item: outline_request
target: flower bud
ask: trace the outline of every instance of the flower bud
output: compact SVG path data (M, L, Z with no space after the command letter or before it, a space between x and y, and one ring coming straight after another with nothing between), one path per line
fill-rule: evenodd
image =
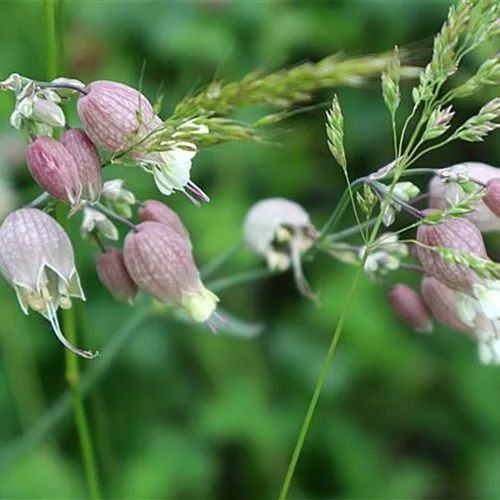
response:
M95 231L100 235L111 240L119 240L119 232L115 225L102 213L96 210L86 207L83 209L83 217L81 227L81 234L82 238L87 238L89 234Z
M32 119L36 121L54 128L60 127L64 127L66 121L64 113L61 107L53 102L35 97L33 100L33 108Z
M484 194L483 201L485 204L491 211L496 217L500 217L500 178L496 178L488 181L485 195Z
M440 177L436 176L431 181L429 185L429 208L445 209L449 202L456 202L465 197L467 193L456 183L444 183ZM478 201L473 204L474 210L465 216L465 218L475 224L481 232L500 231L500 220L483 201ZM486 164L474 162L466 162L462 164L467 169L467 174L471 181L477 181L484 184L493 179L500 178L500 169Z
M165 204L155 200L148 200L141 204L139 211L139 217L142 222L149 221L158 222L167 226L188 242L190 242L189 234L178 215L170 208Z
M111 81L96 81L87 86L87 94L79 97L77 110L86 132L94 144L112 153L124 151L152 130L152 124L156 125L156 114L149 100L138 91L126 85Z
M37 209L25 208L12 212L5 220L0 228L0 272L15 290L22 310L27 314L30 308L41 314L49 320L57 337L65 347L83 357L90 358L96 356L88 351L83 351L69 343L63 334L58 323L57 312L59 307L66 308L71 307L71 297L84 298L78 274L76 270L71 242L61 226L47 214Z
M203 285L188 242L168 226L157 222L143 222L127 235L124 247L124 256L125 264L130 275L136 284L161 302L168 304L174 304L183 308L192 319L199 322L208 322L209 327L219 299Z
M115 212L127 218L132 218L132 211L131 206L136 204L136 199L133 193L123 187L125 181L121 179L115 179L110 181L106 181L103 186L102 195L107 205Z
M82 199L94 203L98 201L103 187L102 171L100 158L96 148L84 131L79 129L71 129L65 131L61 138L61 142L74 158L78 171L79 177L82 187Z
M387 298L398 318L418 332L427 333L432 333L432 320L428 310L420 296L411 288L403 284L397 284L390 292Z
M247 214L244 224L244 237L247 244L256 254L266 260L268 266L271 270L284 271L292 266L297 287L302 294L315 300L316 296L309 286L303 274L301 264L301 256L312 247L316 238L316 231L310 220L308 213L297 203L283 198L269 198L256 203Z
M438 224L421 224L417 231L417 240L420 244L417 248L418 257L426 273L453 289L461 291L467 294L471 293L474 285L480 281L479 277L465 264L452 264L447 262L434 251L425 247L443 247L476 255L482 258L488 258L481 234L477 227L470 221L457 217Z
M73 157L63 144L49 137L40 136L28 146L26 154L26 159L28 167L32 175L38 184L50 194L61 201L75 205L80 202L82 191L82 186L79 176L78 168Z
M97 273L101 282L109 291L115 300L132 303L137 295L138 288L130 276L127 270L122 253L117 249L113 248L105 251L98 256L97 261Z

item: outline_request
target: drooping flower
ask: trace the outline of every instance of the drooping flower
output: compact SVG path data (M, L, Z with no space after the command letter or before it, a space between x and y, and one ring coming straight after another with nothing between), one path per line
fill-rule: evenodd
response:
M157 117L152 105L146 97L134 88L121 83L110 81L96 81L86 86L87 93L79 97L77 109L85 131L95 145L110 152L115 153L123 152L142 139L157 126Z
M57 337L66 348L85 358L92 358L96 355L73 346L64 336L58 323L57 314L58 307L67 308L71 307L71 296L85 300L75 265L73 249L70 240L60 225L47 214L37 209L24 208L12 212L5 220L0 228L0 272L15 290L22 310L27 314L30 308L41 314L49 320Z
M422 296L425 303L432 314L437 321L458 331L466 333L478 342L478 353L481 364L500 364L500 322L497 320L491 320L481 313L477 313L471 323L467 324L462 321L460 311L460 303L461 299L460 294L454 291L433 277L425 276L422 281Z
M193 158L197 152L196 144L181 137L189 133L189 136L208 133L207 127L192 120L186 121L168 141L163 141L154 133L162 128L163 122L156 114L151 104L143 94L126 85L109 81L96 81L87 86L87 94L79 97L78 104L78 113L88 135L96 145L113 153L127 153L129 157L138 162L143 169L153 175L158 188L166 196L178 191L183 192L193 203L199 204L187 191L188 190L203 201L209 201L208 196L189 178Z
M292 267L297 287L302 294L313 299L317 298L307 282L302 271L301 258L303 254L313 246L316 238L316 231L310 220L308 213L297 203L283 198L269 198L258 202L249 210L244 223L244 237L247 244L257 255L265 259L270 270L275 271L284 271Z
M155 200L147 200L141 204L139 211L139 217L142 222L151 221L158 222L166 225L191 244L189 234L177 213L165 204Z
M95 203L99 200L103 186L102 170L100 158L96 148L84 131L79 129L71 129L65 131L61 138L61 142L74 158L78 171L79 177L82 187L82 199L91 203Z
M140 224L126 236L124 248L124 258L127 269L134 282L162 303L180 306L194 321L205 322L213 329L213 317L219 299L203 285L192 254L191 248L187 241L168 226L161 223L148 221Z
M431 333L433 328L432 323L432 319L426 306L419 294L410 287L403 284L396 284L388 294L387 299L391 305L396 315L400 320L408 325L418 332L427 333Z
M61 142L46 136L42 136L37 138L28 146L26 154L26 159L29 170L36 182L51 195L60 200L73 206L78 205L81 200L83 188L80 179L79 171L74 158Z
M116 247L105 251L98 256L96 266L98 276L101 282L109 291L115 300L132 303L137 295L138 287L130 276L125 265L123 255Z
M457 182L446 182L439 176L435 176L431 181L429 185L429 208L444 209L451 203L455 203L464 198L467 194ZM485 203L483 199L472 204L475 209L464 217L473 223L483 232L496 231L500 231L500 220ZM500 169L483 163L473 162L466 162L454 167L464 167L469 179L484 184L493 179L500 178Z

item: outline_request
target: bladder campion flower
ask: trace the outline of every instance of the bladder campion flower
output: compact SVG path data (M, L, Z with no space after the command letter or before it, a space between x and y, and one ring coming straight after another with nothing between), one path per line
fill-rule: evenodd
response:
M75 265L72 245L67 235L59 224L47 214L37 209L24 208L12 212L5 220L0 228L0 272L15 290L22 310L27 314L30 308L41 314L49 320L57 337L66 348L85 358L92 358L97 355L73 346L64 336L58 323L57 314L58 307L67 308L71 307L71 296L85 300Z
M129 232L125 240L124 255L125 264L130 275L136 284L162 303L180 306L194 320L200 322L206 322L213 330L214 326L213 318L218 300L217 296L204 286L193 258L190 243L168 226L162 223L148 221L140 224L133 230Z
M283 198L269 198L258 202L249 210L244 223L244 237L247 244L257 255L265 259L270 270L275 271L284 271L292 267L297 287L302 294L316 300L316 296L311 289L302 272L301 258L303 254L313 246L316 238L316 231L310 220L308 213L297 203Z
M153 130L157 125L155 112L149 100L137 90L124 84L111 81L96 81L87 86L87 93L79 97L77 108L78 114L86 132L94 144L101 148L113 153L119 153L126 150Z
M197 146L192 141L176 140L175 136L188 132L192 135L209 133L207 127L192 120L180 125L179 132L172 134L171 140L161 141L161 129L163 122L156 114L149 100L138 91L126 85L110 81L96 81L87 86L87 93L78 99L78 113L88 135L96 145L115 154L127 154L141 165L143 169L153 175L158 188L165 196L181 190L193 203L199 204L186 190L190 191L203 201L209 202L208 196L189 178L193 158L197 152Z

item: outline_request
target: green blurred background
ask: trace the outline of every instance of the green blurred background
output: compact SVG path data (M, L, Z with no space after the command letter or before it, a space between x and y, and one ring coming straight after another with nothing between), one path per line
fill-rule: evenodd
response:
M91 392L87 406L96 445L101 480L107 497L133 499L259 499L276 498L325 354L353 276L353 270L320 256L305 269L323 304L319 309L297 294L290 274L220 293L223 307L246 321L266 323L264 333L256 340L211 335L205 328L192 328L168 318L151 318L138 328L104 379ZM353 304L295 475L290 499L358 498L449 499L500 498L500 369L479 367L475 345L459 334L439 326L433 337L418 336L398 323L385 303L385 287L363 281ZM388 51L396 44L409 50L411 64L424 65L450 2L432 1L188 1L141 2L118 1L66 2L63 7L66 75L86 81L107 78L138 86L144 62L143 91L153 100L161 84L164 95L164 118L185 93L200 89L216 75L234 81L257 67L272 70L340 52L350 56ZM197 262L202 266L239 240L245 211L259 198L282 195L302 203L320 227L344 191L344 179L325 146L324 107L332 95L331 90L316 96L317 109L301 114L269 131L275 145L233 144L202 151L196 158L193 177L212 197L211 203L198 210L179 194L168 199L191 231ZM24 318L11 289L2 281L0 288L0 498L85 498L87 494L78 443L71 415L36 447L29 448L13 463L3 461L3 454L65 390L64 352L51 333L47 322L34 314ZM346 118L346 148L352 178L366 173L393 159L388 117L376 78L361 89L338 89ZM0 79L13 72L44 80L46 64L42 2L18 0L0 3ZM79 269L88 300L76 309L84 347L104 349L131 310L125 305L115 303L98 282L94 271L95 247L79 238L77 222L72 227ZM39 191L25 170L23 140L9 130L8 118L13 106L12 95L0 95L0 151L2 182L0 209L4 211L35 197ZM469 159L498 165L500 142L495 134L484 145L457 144L428 157L425 166L446 166ZM149 175L113 167L105 175L124 178L140 199L159 196ZM218 272L219 278L263 265L245 249ZM495 92L461 103L457 114L466 117ZM490 46L469 62L471 68L500 48ZM418 285L418 276L401 273L396 278ZM237 117L252 120L253 110L244 110Z

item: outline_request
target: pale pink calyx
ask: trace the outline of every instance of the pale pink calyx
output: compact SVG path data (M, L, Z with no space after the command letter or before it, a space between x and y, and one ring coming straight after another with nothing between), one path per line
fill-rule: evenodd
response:
M75 161L78 172L80 182L82 186L82 192L81 199L95 204L99 199L103 188L103 183L101 161L97 149L83 130L77 129L69 129L64 132L61 138L61 142L73 157Z
M396 284L388 294L387 299L391 305L397 317L404 323L408 325L416 331L423 333L432 333L433 328L432 323L432 319L426 306L419 294L410 287L403 284Z
M210 322L217 306L218 298L204 286L193 258L191 248L188 242L169 227L161 223L148 221L140 224L126 236L124 248L124 258L127 269L134 282L141 288L149 293L160 302L180 306L194 320L200 322Z
M7 217L0 228L0 272L15 290L21 307L26 314L30 308L38 312L48 319L57 337L65 347L83 357L92 358L97 355L79 349L68 342L61 331L57 317L58 307L67 308L71 307L71 296L85 300L75 265L73 249L70 240L60 225L47 214L37 209L24 208L15 211Z
M244 239L251 250L266 261L270 271L284 271L292 267L297 287L302 294L314 300L318 299L307 282L303 273L301 261L303 254L313 246L316 239L316 231L310 220L308 213L298 204L290 200L282 198L269 198L258 202L250 209L244 222Z
M97 273L101 282L109 291L115 300L132 303L137 295L138 287L130 276L125 265L123 254L117 249L113 248L107 250L99 255L97 259Z
M156 114L149 100L137 90L124 84L111 81L95 81L86 87L87 94L79 97L77 108L79 116L85 131L95 145L112 153L120 153L132 148L146 136L156 125Z
M51 195L60 200L73 206L78 206L81 202L83 187L80 178L79 171L74 158L62 143L50 137L44 136L39 136L27 147L26 159L29 170L33 177L41 187Z
M417 238L418 244L416 248L417 254L422 266L427 274L432 276L451 288L472 295L473 285L482 281L473 270L465 263L452 264L446 261L431 248L436 247L445 248L477 256L481 258L488 259L481 233L473 223L463 218L456 218L437 224L428 224L424 223L419 226L417 232Z

